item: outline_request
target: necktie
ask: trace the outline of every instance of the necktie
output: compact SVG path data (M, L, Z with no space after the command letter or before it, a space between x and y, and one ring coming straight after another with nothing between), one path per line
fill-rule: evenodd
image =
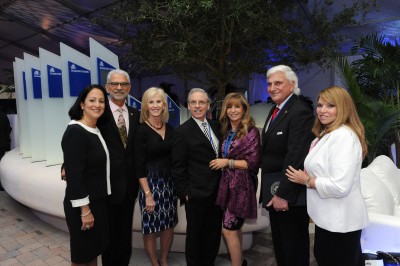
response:
M123 110L122 108L118 108L118 112L120 113L118 119L117 125L122 142L124 146L125 147L126 147L127 141L127 132L125 120L123 116Z
M275 118L280 109L278 108L280 107L275 107L275 108L272 114L271 119L271 123Z
M211 137L211 135L208 128L208 124L206 122L202 122L203 130L204 133L207 138L210 142L215 153L217 158L218 158L218 151L215 146L215 145Z

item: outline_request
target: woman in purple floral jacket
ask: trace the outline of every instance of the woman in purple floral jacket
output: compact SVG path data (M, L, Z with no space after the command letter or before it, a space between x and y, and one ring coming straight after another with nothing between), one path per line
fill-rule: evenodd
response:
M241 229L246 218L253 219L257 218L257 209L256 190L258 182L257 175L260 163L260 135L253 119L250 115L249 105L243 94L239 93L229 93L226 97L223 103L220 118L223 141L221 147L222 158L211 161L209 166L213 169L222 169L222 177L220 183L216 204L222 208L224 212L223 225L223 234L226 240L233 266L247 265L246 259L242 261L242 233Z

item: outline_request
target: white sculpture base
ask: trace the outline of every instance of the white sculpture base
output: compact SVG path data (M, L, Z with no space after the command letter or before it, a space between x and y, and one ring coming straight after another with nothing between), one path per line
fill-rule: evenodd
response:
M9 195L19 202L28 207L42 220L62 230L67 231L63 206L63 200L65 193L65 182L60 179L60 165L50 166L46 166L45 162L31 162L31 158L22 158L18 148L16 148L5 154L0 163L0 171L1 183ZM252 238L252 232L265 228L269 225L269 220L267 212L259 206L258 211L258 218L255 220L246 221L243 227L243 250L251 248ZM178 252L184 252L185 244L186 220L184 207L178 207L178 214L179 222L175 229L175 236L171 251ZM132 231L133 237L133 247L138 248L143 248L143 243L141 229L141 223L140 208L136 201ZM226 246L222 238L219 252L222 254L228 252Z

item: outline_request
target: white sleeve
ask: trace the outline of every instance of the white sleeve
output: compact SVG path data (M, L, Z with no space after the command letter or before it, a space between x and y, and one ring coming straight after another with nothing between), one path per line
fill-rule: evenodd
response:
M355 175L358 172L356 167L361 167L362 157L362 150L360 142L356 134L346 127L342 127L331 133L332 135L325 145L329 145L326 151L328 152L327 156L328 160L327 164L329 176L318 176L315 181L315 187L318 193L321 198L341 198L346 196L351 192L354 181Z

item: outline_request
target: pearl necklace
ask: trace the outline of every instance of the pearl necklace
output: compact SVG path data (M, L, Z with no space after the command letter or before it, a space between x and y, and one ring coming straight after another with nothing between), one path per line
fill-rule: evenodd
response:
M160 127L157 127L151 123L150 122L149 120L145 121L153 128L156 130L161 130L163 128L164 124L163 122Z

